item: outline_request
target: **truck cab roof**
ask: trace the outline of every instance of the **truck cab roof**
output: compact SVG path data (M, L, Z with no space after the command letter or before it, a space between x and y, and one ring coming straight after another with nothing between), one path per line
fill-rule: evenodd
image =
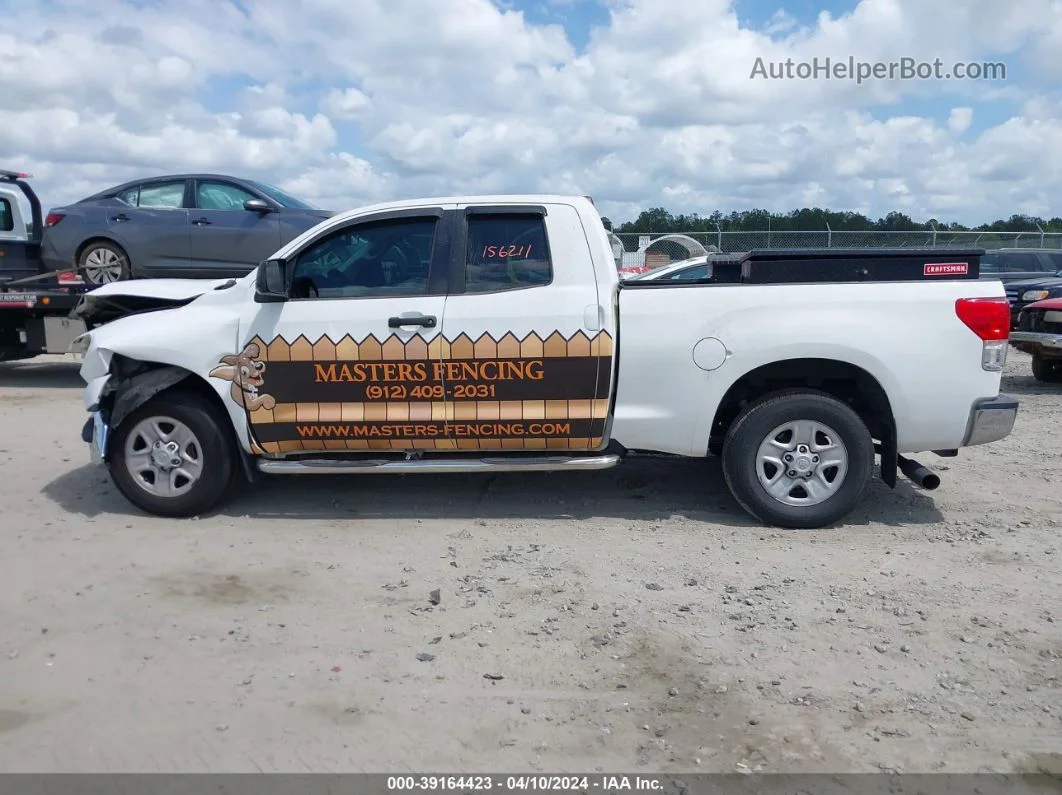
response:
M551 204L593 205L592 198L585 196L550 194L487 194L474 196L456 196L424 197L391 201L363 206L337 214L330 220L339 221L372 213L434 206L457 205L465 206L498 205L514 205L543 206Z

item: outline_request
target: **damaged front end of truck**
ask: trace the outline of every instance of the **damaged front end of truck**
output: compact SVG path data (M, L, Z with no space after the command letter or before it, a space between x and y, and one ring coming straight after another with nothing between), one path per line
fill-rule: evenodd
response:
M232 353L237 341L241 309L245 304L247 287L253 287L253 277L242 280L161 279L110 283L85 295L73 313L85 323L88 331L76 340L75 346L82 355L81 376L85 383L84 406L89 415L81 436L90 445L91 457L97 463L108 461L110 434L134 411L155 396L180 384L182 389L192 389L225 410L235 427L243 424L238 408L220 398L228 382L213 383L205 376L222 356Z

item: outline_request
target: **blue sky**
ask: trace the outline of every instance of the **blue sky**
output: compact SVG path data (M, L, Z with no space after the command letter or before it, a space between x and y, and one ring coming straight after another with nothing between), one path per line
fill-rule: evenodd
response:
M594 195L609 216L620 221L652 206L704 214L756 207L785 211L809 204L881 215L895 208L917 216L976 223L1017 212L1057 216L1062 179L1062 7L1048 0L846 0L444 0L183 0L4 0L5 26L0 32L0 87L7 122L0 127L0 153L35 171L47 203L69 201L141 174L209 170L265 179L330 209L413 195L543 191ZM914 58L1004 61L1009 71L1007 82L945 81L884 82L751 80L753 62L849 56L869 61ZM32 40L6 31L39 31Z

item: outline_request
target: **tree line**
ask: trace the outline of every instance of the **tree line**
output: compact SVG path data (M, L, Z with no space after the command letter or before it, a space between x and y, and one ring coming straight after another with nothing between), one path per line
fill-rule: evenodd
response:
M941 231L1007 232L1062 232L1062 217L1046 219L1034 216L1014 214L1007 220L1002 219L970 228L958 222L943 222L933 219L923 222L915 221L907 214L895 211L875 220L861 213L838 211L816 208L805 208L782 214L761 210L734 211L728 214L716 211L709 215L685 214L674 215L662 207L642 211L635 220L626 222L615 228L608 218L603 219L608 228L618 233L658 233L665 232L715 234L719 229L725 232L760 231L823 231L828 228L834 231L869 231L892 232Z

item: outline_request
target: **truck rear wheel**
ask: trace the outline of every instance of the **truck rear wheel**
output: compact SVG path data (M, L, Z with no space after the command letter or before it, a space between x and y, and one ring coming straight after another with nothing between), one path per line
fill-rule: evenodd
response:
M229 419L201 396L190 391L166 392L137 408L114 431L110 444L109 469L116 487L132 503L148 513L168 517L186 517L198 515L216 506L233 482L237 469L235 444L227 430Z
M861 418L844 403L824 393L800 390L771 394L747 406L729 427L723 448L722 463L724 476L731 493L746 511L764 523L778 527L810 529L832 525L849 513L859 501L871 477L874 458L873 440Z
M1047 358L1040 354L1034 354L1032 358L1032 370L1034 377L1038 381L1048 383L1058 383L1062 382L1062 358Z

